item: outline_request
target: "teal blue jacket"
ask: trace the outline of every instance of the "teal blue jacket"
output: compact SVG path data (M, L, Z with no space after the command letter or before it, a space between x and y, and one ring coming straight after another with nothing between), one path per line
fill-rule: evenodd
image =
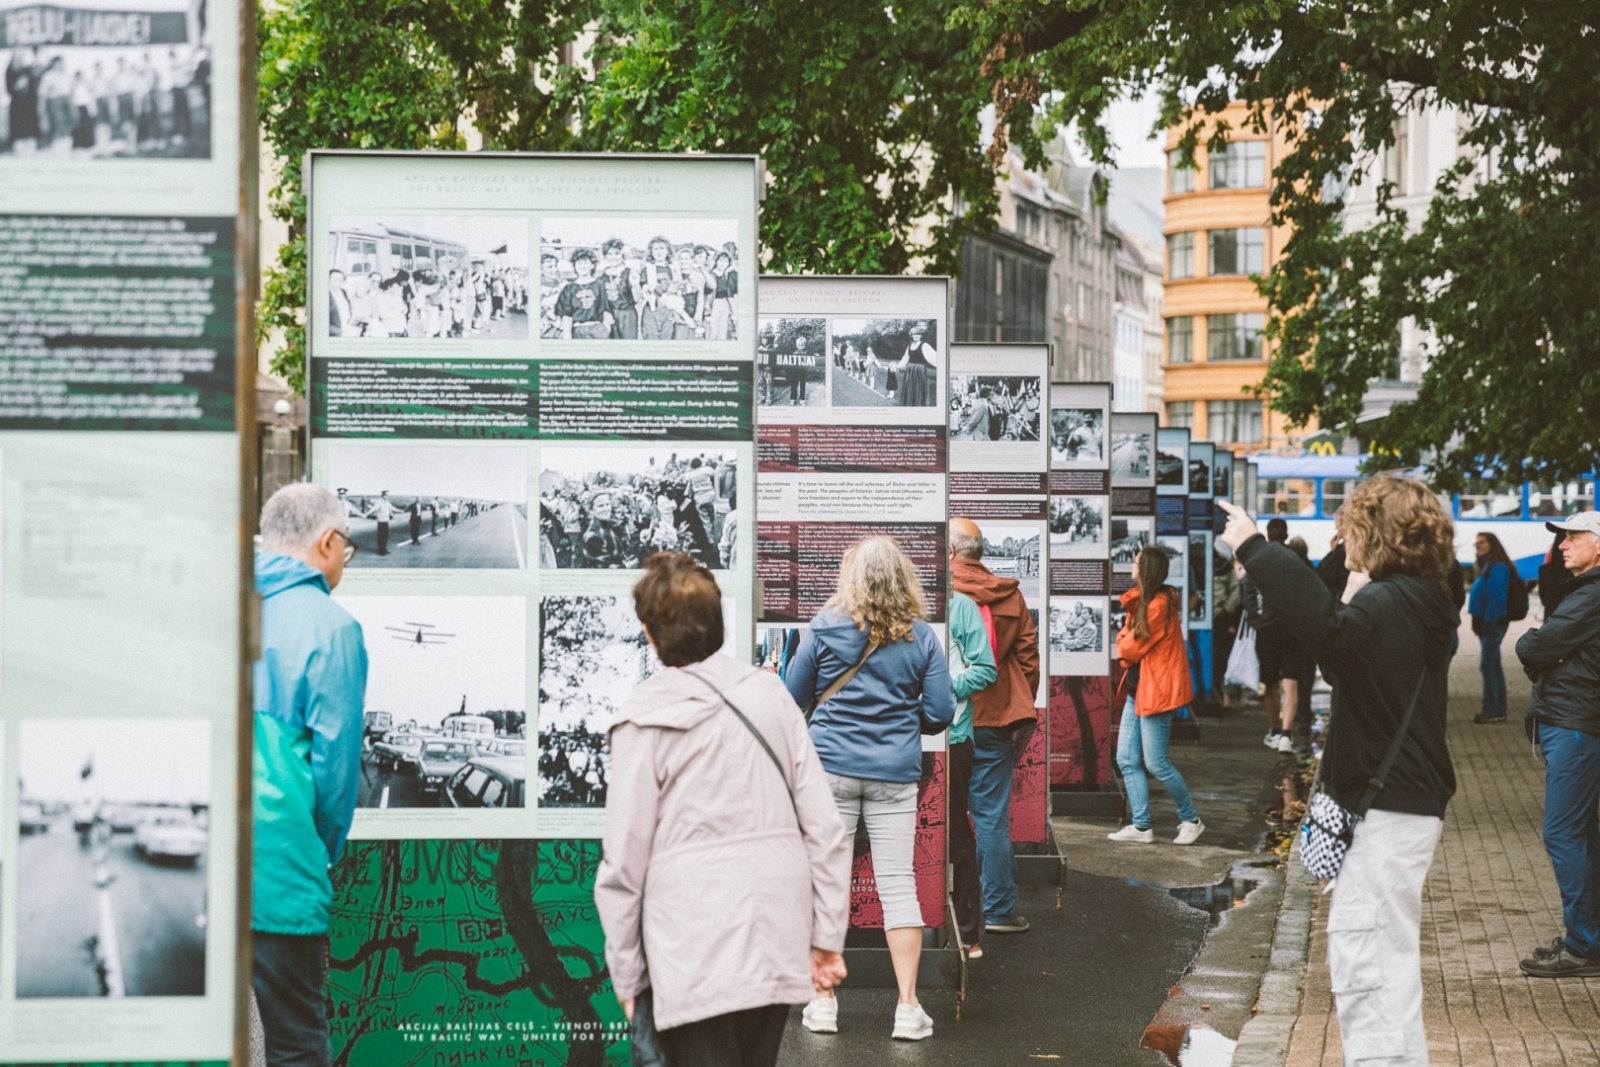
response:
M992 645L978 604L964 594L952 591L948 608L951 683L957 709L949 734L949 744L959 744L972 738L971 695L993 684L998 676Z
M367 657L360 625L331 599L324 575L297 559L282 554L256 553L255 584L262 601L262 657L254 665L254 729L253 790L254 842L252 929L269 934L326 935L333 892L328 869L339 857L352 821L360 784Z

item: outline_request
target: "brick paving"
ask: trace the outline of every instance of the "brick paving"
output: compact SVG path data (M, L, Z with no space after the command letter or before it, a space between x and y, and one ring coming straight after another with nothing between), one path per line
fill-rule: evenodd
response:
M1422 940L1425 1021L1432 1063L1485 1067L1593 1065L1600 1061L1600 979L1532 980L1521 975L1517 960L1561 932L1559 895L1540 835L1543 811L1543 772L1519 724L1530 690L1510 648L1531 622L1515 625L1504 646L1512 722L1502 726L1477 726L1470 721L1479 709L1477 642L1465 628L1453 670L1448 740L1459 783L1424 892ZM1326 897L1315 896L1312 935L1300 1016L1294 1027L1286 1062L1292 1067L1339 1067L1342 1049L1327 974Z

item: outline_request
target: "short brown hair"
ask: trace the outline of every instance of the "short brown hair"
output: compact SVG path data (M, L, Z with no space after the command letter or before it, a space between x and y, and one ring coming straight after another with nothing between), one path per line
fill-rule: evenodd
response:
M1337 529L1346 542L1349 567L1366 572L1374 581L1395 574L1408 574L1446 584L1450 568L1455 566L1454 525L1432 492L1418 480L1386 472L1360 484L1337 514Z
M658 656L667 667L680 667L700 662L720 650L725 640L720 589L710 571L686 554L679 552L660 552L645 561L645 574L633 588L636 614L654 642Z

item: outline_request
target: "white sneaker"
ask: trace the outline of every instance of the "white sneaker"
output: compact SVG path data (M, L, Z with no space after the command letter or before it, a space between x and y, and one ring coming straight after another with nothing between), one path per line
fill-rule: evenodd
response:
M1180 822L1177 835L1174 839L1174 845L1189 845L1193 843L1201 836L1205 829L1205 825L1198 818L1193 822Z
M1139 843L1153 843L1154 838L1153 829L1139 829L1130 823L1117 831L1107 835L1109 840L1120 842Z
M802 1013L802 1026L814 1033L838 1033L837 1019L838 1015L837 996L834 997L819 997L807 1004Z
M933 1031L933 1021L918 1004L901 1004L896 1006L894 1030L891 1037L897 1040L918 1041L930 1037Z
M1292 754L1294 750L1292 738L1290 734L1281 734L1277 736L1275 746L1276 750L1281 753Z
M1278 739L1279 735L1274 730L1269 730L1263 740L1264 745L1270 749L1276 750L1278 746Z

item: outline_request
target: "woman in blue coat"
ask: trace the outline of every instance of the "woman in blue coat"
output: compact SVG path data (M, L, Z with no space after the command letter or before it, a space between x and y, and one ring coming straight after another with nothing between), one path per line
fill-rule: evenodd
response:
M1474 633L1480 638L1480 670L1482 678L1482 710L1473 720L1479 724L1504 722L1507 714L1507 687L1501 656L1501 645L1506 634L1509 619L1507 607L1513 564L1499 539L1492 533L1480 532L1475 539L1476 575L1471 587L1468 606Z

